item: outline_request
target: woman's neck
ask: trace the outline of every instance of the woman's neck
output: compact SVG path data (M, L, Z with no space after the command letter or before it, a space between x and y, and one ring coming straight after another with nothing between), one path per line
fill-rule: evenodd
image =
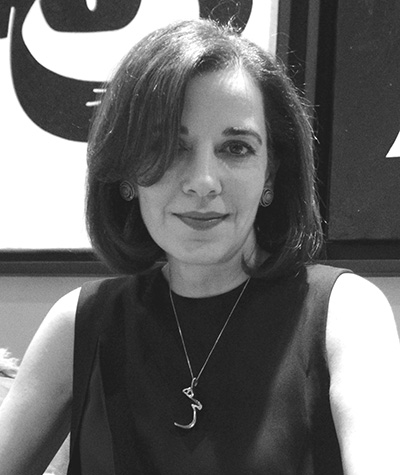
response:
M246 280L248 276L242 269L234 271L224 271L220 268L211 270L208 266L197 266L195 270L193 265L188 269L184 269L180 265L178 269L175 265L168 264L164 269L164 276L169 281L171 289L176 293L183 296L196 298L205 297L221 294L230 290L238 286Z
M219 263L214 265L188 264L180 262L170 258L167 265L163 269L164 276L168 281L172 290L176 293L183 296L197 298L218 295L230 291L244 282L249 278L248 274L244 271L242 260L235 262ZM257 252L253 259L246 262L251 265L266 259L267 255L263 252Z

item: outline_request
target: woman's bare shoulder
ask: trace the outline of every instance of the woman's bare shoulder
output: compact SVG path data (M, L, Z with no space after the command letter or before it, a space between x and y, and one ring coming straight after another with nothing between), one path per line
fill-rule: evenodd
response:
M60 324L70 325L74 326L77 308L80 295L81 291L81 286L69 292L63 296L53 305L45 319L53 320Z
M326 340L328 359L332 371L340 365L343 370L349 369L349 361L359 363L371 359L377 364L383 364L390 355L390 363L397 358L399 345L397 329L392 309L384 293L375 285L366 279L355 274L347 273L339 276L332 290L329 304ZM372 347L380 352L370 352Z
M72 381L74 334L76 312L81 288L77 288L60 298L53 306L45 317L30 344L23 358L14 387L19 390L19 385L27 385L31 388L36 386L35 381L42 385L42 388L48 388L49 393L56 391L62 391L68 399L72 396Z
M327 336L332 342L338 337L341 342L346 335L355 336L358 334L361 326L366 330L377 330L382 331L386 334L387 331L396 333L396 328L392 310L386 297L381 290L367 279L351 273L346 273L339 276L333 287L329 303L328 320L328 331Z

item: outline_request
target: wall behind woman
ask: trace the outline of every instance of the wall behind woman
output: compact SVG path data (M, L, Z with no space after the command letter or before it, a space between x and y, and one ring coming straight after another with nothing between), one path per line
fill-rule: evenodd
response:
M22 357L29 343L44 317L53 304L63 295L71 290L81 286L83 282L96 279L100 277L75 276L65 277L43 276L38 277L20 276L0 276L0 348L8 348L13 355L18 358ZM400 276L396 277L376 277L368 279L383 291L391 304L395 315L398 330L400 335Z
M84 281L95 279L84 276L59 277L49 276L32 277L28 276L0 276L0 348L8 348L12 355L18 358L22 357L29 343L44 317L55 302L63 295L76 288L81 286Z

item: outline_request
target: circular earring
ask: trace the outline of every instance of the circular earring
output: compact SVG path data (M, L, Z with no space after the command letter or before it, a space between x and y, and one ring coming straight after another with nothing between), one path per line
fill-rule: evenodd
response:
M126 181L124 181L120 183L119 189L121 197L126 201L132 201L135 196L135 191L133 186L130 182Z
M267 188L264 188L260 199L260 205L263 207L267 207L272 203L274 196L274 194L272 190Z

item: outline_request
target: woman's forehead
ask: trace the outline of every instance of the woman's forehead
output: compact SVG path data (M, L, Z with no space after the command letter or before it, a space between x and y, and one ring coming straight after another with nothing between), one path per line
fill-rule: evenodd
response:
M190 123L203 121L205 126L209 123L225 123L225 127L239 127L246 128L246 124L260 127L264 126L264 110L262 94L260 89L252 77L245 71L241 69L227 69L197 76L189 81L186 91L181 122L181 126L189 128Z

